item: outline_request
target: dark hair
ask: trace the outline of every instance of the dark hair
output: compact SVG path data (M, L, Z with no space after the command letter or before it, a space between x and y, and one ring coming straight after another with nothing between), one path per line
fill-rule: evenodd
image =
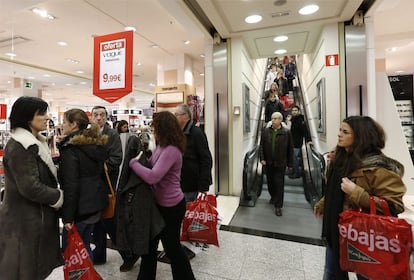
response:
M88 122L90 121L87 115L83 110L79 109L70 109L64 113L64 118L65 118L71 123L77 123L78 127L81 132L81 135L85 136L85 137L97 140L97 144L103 145L106 144L107 140L107 135L101 135L100 128L97 124Z
M181 152L184 152L186 143L185 141L185 137L176 117L171 112L167 111L162 111L164 112L154 113L152 125L154 129L154 133L156 136L157 143L162 147L164 147L168 145L172 145L177 147Z
M118 132L118 133L122 133L122 126L127 125L129 125L127 121L125 120L121 120L117 122L117 124L116 128ZM129 129L128 130L129 132Z
M347 175L360 167L363 159L371 155L381 154L381 151L385 146L386 137L384 129L373 119L367 116L351 116L344 119L343 122L348 124L352 130L354 141L350 149L347 151L342 147L337 146L335 151L334 162L336 166L343 169L344 175Z
M110 116L108 115L108 111L107 111L106 107L97 105L98 106L94 106L91 111L92 114L94 110L100 109L104 109L106 114L106 117Z
M27 130L31 132L31 127L30 129L29 122L33 119L36 114L40 114L43 115L47 113L48 106L47 102L40 98L36 97L22 96L15 101L12 108L9 119L10 121L10 127L12 130L19 127Z

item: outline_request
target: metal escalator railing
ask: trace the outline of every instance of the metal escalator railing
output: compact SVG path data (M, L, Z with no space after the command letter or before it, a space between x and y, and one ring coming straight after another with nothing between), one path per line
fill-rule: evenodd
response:
M302 146L303 170L303 182L305 197L306 199L313 207L320 199L324 194L325 186L324 176L326 167L325 162L323 155L316 151L311 143L308 143Z

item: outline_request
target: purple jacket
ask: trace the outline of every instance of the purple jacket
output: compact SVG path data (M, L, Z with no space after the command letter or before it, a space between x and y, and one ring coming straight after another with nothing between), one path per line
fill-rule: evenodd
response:
M153 185L154 195L158 204L165 207L171 207L176 205L185 197L180 186L180 178L182 163L182 154L178 148L169 144L168 146L164 147L157 146L153 154L149 159L149 163L152 168L148 168L142 165L134 158L130 160L129 165L132 170L147 183Z

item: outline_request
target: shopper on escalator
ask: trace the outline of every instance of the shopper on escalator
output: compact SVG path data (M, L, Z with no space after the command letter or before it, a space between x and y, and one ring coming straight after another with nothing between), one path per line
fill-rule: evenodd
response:
M286 118L290 121L290 126L293 142L293 173L288 178L298 178L302 177L302 166L301 161L302 163L301 149L305 138L306 143L311 141L311 138L305 122L304 116L300 112L299 106L294 106L291 111L291 117Z

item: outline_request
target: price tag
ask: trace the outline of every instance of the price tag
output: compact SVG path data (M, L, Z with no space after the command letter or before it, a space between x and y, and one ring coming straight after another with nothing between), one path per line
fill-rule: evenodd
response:
M124 37L121 39L112 41L104 42L100 43L101 55L100 71L99 88L102 89L108 89L125 88L125 65L126 55L125 46L126 46Z

